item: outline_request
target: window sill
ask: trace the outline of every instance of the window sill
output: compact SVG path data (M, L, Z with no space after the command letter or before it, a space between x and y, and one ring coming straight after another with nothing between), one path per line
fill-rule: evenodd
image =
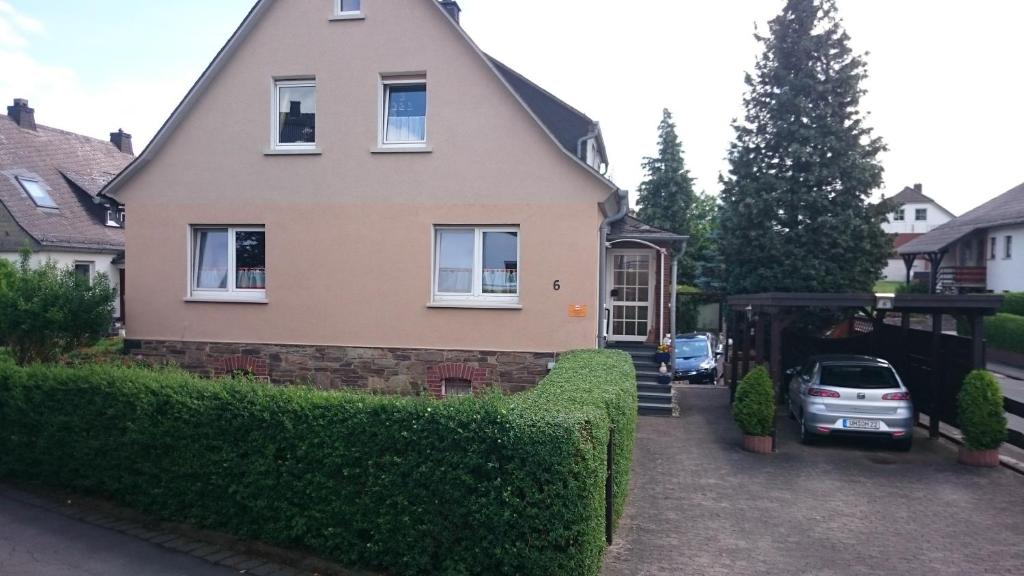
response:
M484 309L507 310L522 310L523 306L520 304L477 301L451 301L449 302L432 302L427 304L427 308L446 309Z
M329 21L340 21L361 20L365 20L365 13L361 12L356 12L340 13L336 14L329 18Z
M432 148L428 146L384 146L371 149L371 154L397 154L420 153L432 153Z
M183 300L188 303L211 303L234 304L248 304L265 305L270 302L264 297L260 297L242 298L226 296L194 296L187 297Z
M278 149L267 149L263 152L265 156L298 155L322 155L322 150L318 147L313 148Z

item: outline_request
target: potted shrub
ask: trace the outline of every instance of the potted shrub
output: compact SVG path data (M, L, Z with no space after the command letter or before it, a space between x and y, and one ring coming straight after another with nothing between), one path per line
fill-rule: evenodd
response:
M967 376L958 398L959 421L964 443L960 448L959 461L964 464L973 466L994 467L999 465L999 447L1007 438L1007 421L1004 411L1003 394L993 374L983 370L976 370Z
M768 372L761 366L755 368L741 380L737 388L732 409L734 418L744 434L743 447L747 451L763 454L771 453L772 447L772 434L776 412L774 387Z

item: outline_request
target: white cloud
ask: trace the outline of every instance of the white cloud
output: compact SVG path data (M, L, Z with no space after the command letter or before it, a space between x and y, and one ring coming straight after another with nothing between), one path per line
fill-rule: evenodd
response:
M40 34L44 32L44 27L41 22L20 12L7 2L0 0L0 47L11 47L22 48L27 47L29 42L27 36Z

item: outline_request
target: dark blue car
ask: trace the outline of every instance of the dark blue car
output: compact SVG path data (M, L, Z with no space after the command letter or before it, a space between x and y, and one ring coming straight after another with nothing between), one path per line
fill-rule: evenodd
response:
M718 378L717 347L713 335L704 333L677 335L675 342L674 379L685 380L691 383L700 383L715 384Z

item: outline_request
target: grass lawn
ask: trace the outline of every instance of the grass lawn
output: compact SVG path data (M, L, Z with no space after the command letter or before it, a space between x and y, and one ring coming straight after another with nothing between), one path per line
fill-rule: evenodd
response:
M876 293L887 293L892 294L897 292L897 287L904 283L897 281L880 281L875 284L874 291Z

